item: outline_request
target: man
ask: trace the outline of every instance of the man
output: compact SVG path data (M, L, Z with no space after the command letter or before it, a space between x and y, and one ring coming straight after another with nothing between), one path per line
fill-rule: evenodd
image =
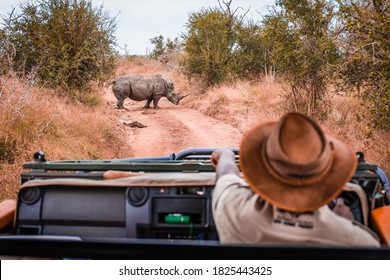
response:
M270 122L256 126L244 135L240 148L240 166L246 182L240 177L240 173L236 165L234 153L228 149L217 150L212 154L211 161L216 169L217 181L213 194L213 214L221 243L288 243L321 244L340 246L362 246L379 247L380 244L375 234L367 228L352 221L353 215L340 198L333 212L327 205L337 197L354 173L356 166L356 158L351 149L334 137L325 133L311 118L299 113L288 113L278 122Z

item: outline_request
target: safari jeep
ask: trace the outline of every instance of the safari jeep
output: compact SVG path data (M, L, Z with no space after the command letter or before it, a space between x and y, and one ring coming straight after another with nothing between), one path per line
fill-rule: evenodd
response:
M215 180L215 171L210 162L210 156L213 149L198 149L185 150L165 157L118 159L112 160L47 161L43 152L37 152L34 156L34 161L24 164L25 171L20 176L21 184L17 199L3 201L0 206L1 221L0 255L9 257L106 259L306 259L390 259L390 187L387 177L379 167L365 161L363 153L357 153L359 163L351 182L358 184L356 189L344 189L341 195L353 212L355 220L373 229L380 237L382 245L381 249L319 246L306 246L291 244L227 245L219 243L211 209L211 202ZM239 168L239 150L233 148Z

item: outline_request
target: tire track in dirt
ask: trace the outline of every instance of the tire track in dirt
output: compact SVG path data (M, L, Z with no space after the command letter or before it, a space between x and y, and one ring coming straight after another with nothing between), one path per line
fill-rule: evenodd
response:
M182 126L189 132L183 140L185 147L183 148L196 147L211 147L215 148L222 147L235 147L237 148L241 139L241 134L234 128L230 125L205 115L194 109L182 107L168 109L166 115L170 117L170 119L175 119L182 124Z
M120 127L124 132L128 145L128 157L137 157L166 156L173 152L175 153L187 148L201 148L238 147L242 136L239 131L234 128L230 125L205 115L194 109L173 105L169 101L162 99L158 105L162 108L158 110L148 109L143 109L144 102L136 102L128 100L124 103L127 110L119 110L115 109L115 100L109 97L108 103L118 121ZM128 123L136 121L146 126L145 128L130 128L123 123Z

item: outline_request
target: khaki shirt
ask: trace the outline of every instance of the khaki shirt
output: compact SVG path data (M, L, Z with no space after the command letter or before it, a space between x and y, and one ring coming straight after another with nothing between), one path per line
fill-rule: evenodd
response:
M304 213L296 213L282 210L277 208L264 200L251 190L243 179L233 174L226 174L219 178L214 189L212 207L214 219L221 243L226 244L242 243L246 244L271 243L287 243L322 244L340 246L381 247L378 239L372 231L362 225L353 222L336 214L326 205L315 211Z

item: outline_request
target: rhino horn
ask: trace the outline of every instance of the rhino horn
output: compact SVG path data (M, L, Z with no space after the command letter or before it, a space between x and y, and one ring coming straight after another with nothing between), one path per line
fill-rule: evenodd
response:
M181 100L189 95L190 94L184 95L184 96L179 94L178 96L179 100Z

